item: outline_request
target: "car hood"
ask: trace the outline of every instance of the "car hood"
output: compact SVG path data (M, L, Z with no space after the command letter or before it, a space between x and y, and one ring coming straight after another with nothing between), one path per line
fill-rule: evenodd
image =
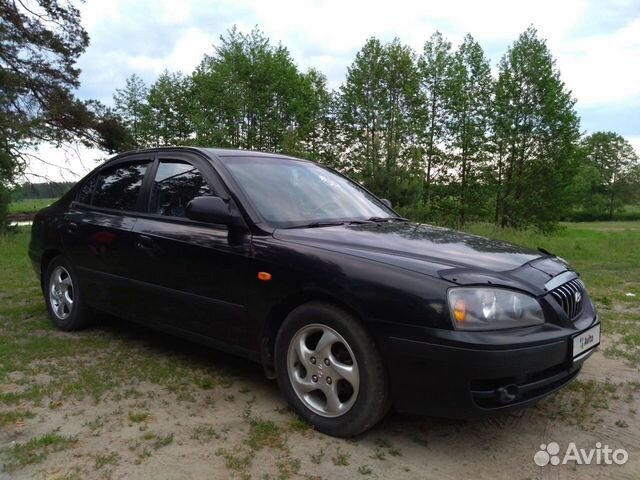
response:
M458 284L493 283L508 285L521 284L523 279L541 285L550 278L569 268L566 264L555 257L533 250L503 242L439 227L422 224L391 222L374 224L362 224L313 228L279 229L274 232L274 237L281 240L363 257L442 278ZM526 272L521 271L526 265Z

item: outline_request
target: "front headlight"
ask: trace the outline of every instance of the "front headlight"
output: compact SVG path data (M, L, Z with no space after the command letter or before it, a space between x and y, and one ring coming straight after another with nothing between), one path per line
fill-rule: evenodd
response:
M448 301L453 323L456 329L465 330L491 330L531 326L544 323L544 318L542 310L536 299L528 295L506 289L492 288L461 287L448 290Z

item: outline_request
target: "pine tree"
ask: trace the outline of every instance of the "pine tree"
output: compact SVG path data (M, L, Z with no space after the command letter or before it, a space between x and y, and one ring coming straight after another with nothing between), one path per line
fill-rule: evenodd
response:
M7 190L25 170L29 163L40 160L33 152L33 148L42 143L57 144L78 141L93 145L112 145L114 138L101 138L101 134L108 134L118 129L97 128L107 126L92 108L98 106L97 102L83 102L74 97L74 91L79 85L80 70L76 67L76 62L88 45L89 38L80 21L80 13L74 2L63 0L33 0L28 2L9 0L2 0L0 6L0 231L4 230L6 223Z

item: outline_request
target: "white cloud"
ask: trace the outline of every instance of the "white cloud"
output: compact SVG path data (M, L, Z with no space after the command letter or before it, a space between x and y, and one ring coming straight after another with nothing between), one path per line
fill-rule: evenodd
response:
M623 99L640 93L640 68L631 59L640 58L640 11L622 28L604 33L575 36L576 31L588 31L590 24L600 19L611 22L627 2L623 0L614 1L609 8L583 0L517 2L510 0L472 1L458 0L417 2L413 0L380 1L308 0L250 0L209 2L205 1L144 0L133 4L124 0L99 1L89 0L81 8L84 22L90 34L111 35L118 41L121 27L126 26L125 32L166 31L174 43L163 52L151 54L135 50L144 39L144 32L132 42L128 58L110 58L109 64L125 63L129 72L157 74L166 68L172 70L192 71L225 30L235 24L245 32L257 25L275 42L281 42L290 49L294 58L302 68L315 67L328 72L331 85L338 85L355 53L369 37L374 35L387 40L397 36L418 51L434 30L439 29L456 44L468 32L484 45L500 45L501 51L532 23L548 41L565 80L584 107ZM212 30L199 20L205 15L221 20L217 30ZM113 54L108 50L93 53L90 49L87 56L98 61ZM84 83L91 82L92 78L83 78Z
M211 52L220 35L234 24L247 33L257 24L273 42L286 45L301 68L316 67L328 76L330 88L338 87L357 51L371 35L387 41L396 36L419 52L425 41L437 28L455 44L470 32L485 48L493 64L522 31L532 23L547 40L565 82L578 100L578 107L590 129L617 130L626 135L640 152L640 121L634 119L640 103L640 7L635 0L540 0L536 2L505 0L466 1L462 0L368 0L181 0L87 0L80 8L84 24L93 42L80 62L83 69L81 95L109 102L113 91L123 85L126 78L135 72L150 82L163 70L190 72L199 64L204 54ZM598 112L608 111L606 118L600 118ZM62 155L50 150L53 157Z
M640 135L630 135L632 136L627 136L626 138L633 147L636 153L640 156Z
M32 182L57 181L76 181L85 175L108 157L106 153L94 148L88 148L81 145L67 145L60 147L49 144L40 144L37 149L31 149L27 153L30 157L26 174L26 178Z
M173 50L169 55L167 59L168 67L164 64L162 68L167 68L170 70L177 70L186 73L191 73L202 60L205 54L212 53L212 46L217 39L217 36L209 34L194 28L190 28L179 38Z
M624 27L612 33L587 36L580 38L559 40L551 38L548 44L555 55L565 83L569 86L582 106L590 106L626 102L630 99L640 97L640 25L640 19L635 19Z

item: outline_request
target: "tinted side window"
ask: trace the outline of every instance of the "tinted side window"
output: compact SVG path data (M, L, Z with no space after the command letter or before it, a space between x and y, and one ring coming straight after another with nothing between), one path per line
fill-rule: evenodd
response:
M99 207L121 210L135 210L143 179L148 164L148 162L121 165L102 171L98 176L93 192L92 205Z
M187 204L194 198L200 196L212 196L216 194L195 167L187 163L176 161L161 161L158 167L152 188L150 203L150 213L168 216L184 217Z
M92 197L93 191L98 177L99 176L95 175L84 183L78 192L76 197L76 201L82 203L87 204L91 204Z

